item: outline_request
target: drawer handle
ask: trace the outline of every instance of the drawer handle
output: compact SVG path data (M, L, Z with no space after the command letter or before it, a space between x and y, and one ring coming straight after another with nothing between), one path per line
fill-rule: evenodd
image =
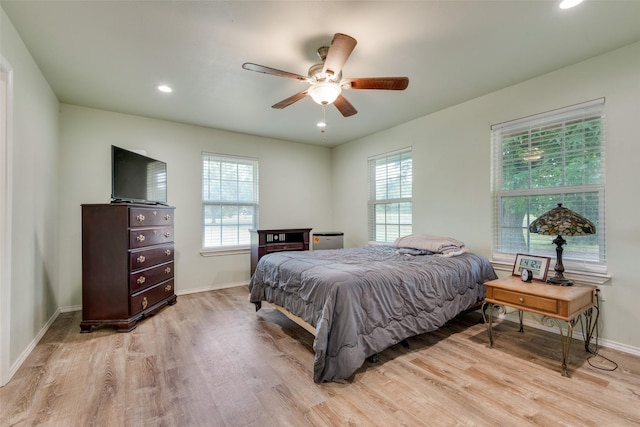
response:
M136 216L136 218L139 222L143 222L145 220L145 216L142 214L140 214Z
M167 275L168 274L171 272L171 268L170 267L166 267L164 271Z
M165 287L165 291L168 292L170 292L172 288L172 286L170 285L166 285Z
M146 297L143 297L143 299L141 303L142 308L143 310L147 308L148 304L148 301Z
M166 221L167 219L167 221L171 219L171 216L168 214L164 217Z
M164 252L166 256L170 256L172 252L170 251L172 250L165 250L165 252Z
M171 233L167 232L165 232L164 235L167 239L168 238L171 236Z
M524 303L524 298L522 297L520 297L519 300L520 303Z
M139 242L143 242L145 240L145 236L141 234L137 236L136 240Z
M136 260L138 263L144 263L146 259L145 256L140 255Z
M139 284L143 284L146 280L144 276L140 276L137 280L138 285Z

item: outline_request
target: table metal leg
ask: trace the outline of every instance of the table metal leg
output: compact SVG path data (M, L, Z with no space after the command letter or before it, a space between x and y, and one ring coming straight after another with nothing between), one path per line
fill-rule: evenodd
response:
M493 336L492 329L493 315L493 311L494 305L491 303L483 303L482 310L483 318L487 326L488 333L489 337L489 348L493 348ZM487 307L488 309L488 315L487 314ZM486 317L488 316L488 319Z
M519 318L519 331L520 333L524 333L523 324L523 312L522 310L518 310Z
M562 349L562 357L561 370L562 376L566 377L570 377L567 368L570 355L571 346L572 342L573 328L576 323L578 318L573 319L567 322L562 321L558 319L550 318L547 317L546 320L549 323L555 324L559 330ZM567 325L566 335L563 329L563 325Z

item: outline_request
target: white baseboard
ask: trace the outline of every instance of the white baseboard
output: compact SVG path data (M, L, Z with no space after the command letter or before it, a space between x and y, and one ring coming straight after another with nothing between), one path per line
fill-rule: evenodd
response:
M635 347L600 338L599 339L599 345L612 349L637 356L640 356L640 348Z
M74 305L76 306L71 306L63 307L59 308L60 313L64 313L77 311L81 311L82 309L82 305Z
M38 333L24 350L21 354L11 366L8 374L7 383L10 381L13 376L22 365L27 358L56 319L61 312L63 312L59 308L50 318L41 329Z
M190 289L176 291L176 296L205 292L214 290L218 290L231 288L243 286L247 286L249 282L245 280L244 282L240 282L224 284L220 285L215 285L207 287L194 288Z

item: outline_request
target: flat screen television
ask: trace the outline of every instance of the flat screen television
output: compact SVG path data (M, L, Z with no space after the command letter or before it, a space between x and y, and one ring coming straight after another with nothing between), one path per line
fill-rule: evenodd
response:
M165 163L131 151L112 145L112 202L125 202L155 204L167 204L167 168Z

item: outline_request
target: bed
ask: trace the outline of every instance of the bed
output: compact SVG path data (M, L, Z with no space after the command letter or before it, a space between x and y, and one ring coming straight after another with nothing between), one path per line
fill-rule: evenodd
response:
M420 241L409 240L391 245L370 246L360 248L314 251L277 252L262 256L249 283L250 299L258 311L265 300L301 324L315 336L313 345L314 353L313 380L317 383L342 380L351 377L364 363L366 359L412 336L436 330L462 312L477 305L485 296L484 282L498 278L486 257L465 251L461 245L447 246L429 244L418 248Z

